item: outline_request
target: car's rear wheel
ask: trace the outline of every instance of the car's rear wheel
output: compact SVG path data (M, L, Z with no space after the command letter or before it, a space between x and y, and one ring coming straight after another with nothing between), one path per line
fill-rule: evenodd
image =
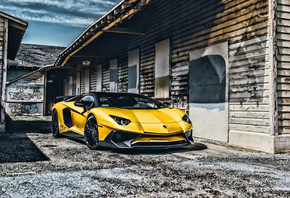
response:
M59 132L59 128L58 115L56 110L53 111L51 126L51 130L53 137L57 138L61 136Z
M88 147L93 150L96 150L99 146L99 136L97 122L94 116L92 114L87 120L84 131L84 136L85 142Z

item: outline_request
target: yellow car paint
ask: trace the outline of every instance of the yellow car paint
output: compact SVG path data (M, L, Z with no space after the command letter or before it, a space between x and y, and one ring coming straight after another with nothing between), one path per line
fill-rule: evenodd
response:
M97 121L99 141L105 141L112 131L121 131L134 134L146 134L146 137L138 137L131 142L131 146L137 143L147 143L158 142L162 143L167 142L187 141L183 134L191 130L193 127L192 123L188 123L182 120L182 118L185 114L182 110L174 108L146 109L129 109L109 107L99 107L93 108L85 112L83 107L75 106L73 101L67 102L63 101L54 105L53 110L57 112L58 117L59 133L73 132L84 136L84 131L87 119L93 114ZM63 109L69 109L71 118L72 126L67 126L64 120ZM128 125L120 125L109 115L125 118L131 121Z

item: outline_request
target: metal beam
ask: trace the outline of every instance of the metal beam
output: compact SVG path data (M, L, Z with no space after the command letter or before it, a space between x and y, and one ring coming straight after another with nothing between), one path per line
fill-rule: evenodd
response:
M145 35L145 33L143 32L139 32L132 29L126 28L113 27L107 30L105 30L105 32L116 33L128 34L141 35Z
M96 58L100 56L84 56L78 55L74 55L70 57L75 58Z

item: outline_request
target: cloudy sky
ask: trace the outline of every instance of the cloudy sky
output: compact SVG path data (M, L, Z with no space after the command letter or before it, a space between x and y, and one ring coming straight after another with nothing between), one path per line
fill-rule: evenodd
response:
M4 12L28 22L29 24L23 39L23 43L37 44L61 46L67 47L90 25L99 18L105 14L122 0L5 0L1 0L0 11Z

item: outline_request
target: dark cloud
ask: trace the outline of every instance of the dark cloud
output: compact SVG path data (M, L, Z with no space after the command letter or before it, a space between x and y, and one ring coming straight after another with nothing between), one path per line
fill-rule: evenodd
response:
M47 22L47 18L50 17L52 23L60 19L69 19L76 18L87 19L87 21L97 20L100 17L115 6L120 1L95 1L91 0L83 1L76 0L72 1L72 0L59 1L59 3L56 1L45 1L43 2L35 0L36 1L12 1L6 0L3 6L7 8L12 7L20 9L15 14L24 17L22 16L27 16L27 19L33 20L34 19L39 21L41 18L45 17ZM67 21L63 21L64 23Z
M90 25L110 10L122 0L64 0L60 1L56 0L4 0L0 5L0 10L21 19L29 22L29 25L24 37L24 41L27 43L37 43L41 44L58 43L62 46L65 46L69 44L83 31ZM64 42L63 38L67 38L66 33L67 35L69 30L70 40L69 42L68 39ZM55 36L57 35L65 35L63 36ZM46 41L50 40L49 43Z

